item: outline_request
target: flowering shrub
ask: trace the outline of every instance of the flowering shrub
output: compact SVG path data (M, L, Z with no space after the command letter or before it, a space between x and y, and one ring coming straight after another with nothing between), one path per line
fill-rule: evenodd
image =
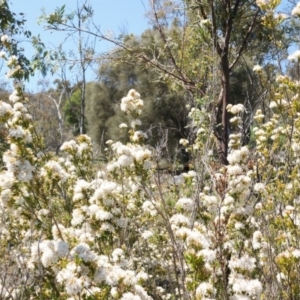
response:
M210 117L207 112L193 107L190 112L191 124L197 133L194 143L184 140L179 141L193 156L193 170L177 175L167 174L157 169L157 152L145 144L148 135L140 130L141 122L138 118L143 108L143 102L136 90L131 90L121 101L121 110L133 117L131 124L121 124L122 130L129 130L130 141L127 145L117 141L107 141L106 155L109 162L103 167L96 165L93 159L92 142L88 136L82 135L62 145L59 156L45 151L41 139L35 132L21 85L17 83L8 103L0 102L0 120L7 129L7 138L10 148L3 155L4 167L0 173L0 261L0 299L119 299L123 300L172 299L250 299L299 299L300 257L299 233L300 219L299 181L300 129L299 83L286 76L278 76L270 97L270 118L266 118L260 109L256 111L254 128L255 150L240 145L241 134L238 129L245 109L241 104L226 107L232 115L231 123L237 130L230 135L228 166L218 165L208 153L213 149L213 135L209 130ZM16 56L7 59L11 70L7 76L18 79L21 73ZM255 71L263 78L263 69L256 67ZM4 42L9 45L9 38L3 37ZM261 1L261 7L268 3Z

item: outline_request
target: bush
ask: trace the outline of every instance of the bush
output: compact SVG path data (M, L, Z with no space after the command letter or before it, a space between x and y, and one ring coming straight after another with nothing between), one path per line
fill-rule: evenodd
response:
M190 114L191 124L198 133L193 145L182 139L185 149L192 154L194 170L175 176L158 171L156 150L144 144L148 137L140 128L139 116L143 108L143 101L134 89L121 101L121 109L136 121L127 126L129 143L107 141L106 155L109 162L102 169L94 164L91 138L84 134L62 145L58 156L45 151L40 138L35 133L21 85L16 85L10 98L11 104L0 102L0 121L6 125L9 147L2 157L6 168L0 172L1 225L0 252L1 299L230 299L299 299L300 247L299 243L300 205L299 197L300 115L298 83L287 77L279 76L275 86L277 98L271 106L273 110L270 120L262 124L263 114L259 109L255 116L258 126L253 129L256 147L250 151L246 146L241 147L239 131L230 135L229 166L218 165L209 154L214 144L209 129L210 116L204 111L192 109ZM239 125L244 108L240 105L229 108L233 115L232 124ZM282 100L283 95L289 95L289 99Z

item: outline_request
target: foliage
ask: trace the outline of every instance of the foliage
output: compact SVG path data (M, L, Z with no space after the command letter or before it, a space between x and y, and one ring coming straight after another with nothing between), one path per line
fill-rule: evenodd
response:
M4 167L0 172L0 279L0 299L79 299L162 300L166 299L201 300L244 300L263 299L282 300L299 299L300 255L299 233L300 219L299 183L300 165L300 101L299 82L291 77L276 72L275 68L255 65L251 74L266 91L262 108L257 108L252 120L253 148L241 145L241 125L246 109L241 103L227 105L226 110L230 116L231 131L229 137L228 165L218 164L213 154L215 139L210 127L214 112L208 113L205 106L191 108L189 114L191 130L195 133L195 140L180 139L180 143L193 158L190 169L180 174L165 173L158 168L160 153L147 143L148 134L143 129L142 115L147 103L136 90L132 89L121 99L120 112L126 115L121 127L128 133L128 142L107 140L105 152L107 164L98 165L93 156L92 139L86 135L80 135L75 139L62 144L57 155L46 150L37 132L28 109L28 101L20 84L16 84L8 102L0 101L0 120L7 131L8 148L3 155ZM300 65L300 51L298 50L287 58ZM18 59L12 55L7 66L15 70ZM92 94L104 90L104 86L91 84ZM292 10L293 17L300 16L300 5ZM266 10L273 2L257 1ZM11 72L11 78L18 78L22 72Z
M230 146L232 150L228 157L229 166L217 166L207 154L213 143L212 137L207 129L209 118L205 112L195 108L189 113L198 136L194 144L182 141L195 158L193 170L178 176L162 173L156 169L155 150L142 144L147 138L137 121L134 125L128 124L129 140L127 144L107 141L107 157L109 162L105 167L96 166L93 161L91 139L85 135L80 135L76 140L64 143L61 148L61 156L56 156L44 151L39 138L35 133L26 106L26 101L21 88L17 87L10 97L11 104L1 102L1 121L7 124L10 149L3 154L6 169L1 172L1 224L3 229L1 237L2 298L78 299L256 299L297 299L300 253L297 235L299 222L298 205L299 140L300 136L298 84L286 76L278 76L275 88L276 99L270 103L272 117L267 123L261 123L264 117L259 109L254 118L260 126L255 128L256 149L252 152L240 145L238 131L231 135ZM135 90L131 90L121 101L121 110L136 120L142 113L144 102ZM233 116L231 123L238 124L245 108L240 104L227 108ZM289 93L289 99L280 97Z
M21 46L17 38L23 36L27 38L31 37L31 32L25 29L25 21L23 13L17 14L12 12L9 8L8 1L4 0L0 2L0 32L2 37L0 45L0 49L8 51L11 55L15 55L18 59L18 64L21 68L17 70L11 69L11 72L20 72L19 76L14 78L21 79L26 79L28 80L33 71L30 65L30 61L24 56L24 50ZM12 74L7 72L7 77L10 78ZM4 53L5 52L1 52L3 58ZM8 35L9 37L10 40L8 40Z
M78 136L79 132L79 125L80 119L79 121L80 111L81 95L81 91L77 88L72 94L69 99L65 101L63 108L64 113L66 122L73 127L73 134Z
M187 94L182 91L172 91L167 82L161 78L157 78L157 73L151 69L146 69L139 65L135 64L134 59L130 58L125 51L118 50L110 54L109 60L101 65L99 72L99 83L88 84L86 97L87 101L87 118L89 121L88 132L95 141L100 144L109 139L115 140L119 139L121 133L124 141L129 140L124 131L120 130L119 124L130 121L130 116L123 114L119 108L115 100L120 98L128 89L137 88L144 97L145 105L143 112L139 117L142 122L142 129L147 132L150 145L155 146L160 143L163 138L168 145L167 150L174 154L174 150L177 146L180 138L189 138L189 133L187 116L188 112L186 106L190 100ZM146 49L151 45L151 41L158 38L152 30L147 30L139 37L130 36L126 37L126 45L139 51L139 49ZM153 90L152 96L147 96L148 90Z
M56 107L54 106L52 101L44 91L39 93L27 95L30 102L26 104L31 114L34 127L37 133L42 137L45 148L49 151L57 151L60 146L60 142L59 121L57 115Z
M76 51L71 50L67 53L64 51L62 42L56 49L51 51L50 57L51 61L47 67L53 72L58 70L62 73L62 77L66 78L66 68L76 76L76 82L75 84L80 91L81 92L76 95L80 97L79 113L77 117L79 120L78 127L75 131L78 129L80 134L86 133L86 115L85 110L86 102L85 98L86 94L86 83L87 85L86 77L87 71L95 62L94 53L95 55L95 40L91 41L84 33L84 29L90 17L93 13L93 8L89 5L87 0L85 0L80 5L77 1L77 9L68 15L65 11L65 5L56 9L54 13L47 16L45 12L40 18L40 22L45 22L46 24L45 29L57 31L66 31L66 36L65 41L71 38L74 43ZM79 29L76 33L76 38L69 26L78 26ZM62 25L68 25L65 27Z

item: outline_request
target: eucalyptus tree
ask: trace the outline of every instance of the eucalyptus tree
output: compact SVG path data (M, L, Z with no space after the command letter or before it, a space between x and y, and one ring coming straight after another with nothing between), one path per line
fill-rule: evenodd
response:
M20 44L20 40L24 38L31 38L31 32L25 28L26 21L23 13L16 13L12 11L9 6L9 2L5 0L1 0L0 3L0 43L1 57L4 57L13 55L18 58L17 64L19 68L16 70L15 75L18 75L16 81L24 79L28 80L30 76L33 72L33 69L30 62L24 54L24 50ZM8 147L7 140L7 129L2 124L0 127L0 161L2 166L2 155ZM1 97L1 101L8 101L9 92L8 91L7 81L1 79L1 86L0 91ZM13 74L8 72L6 73L8 78ZM9 52L8 55L4 52ZM2 63L0 67L2 68Z
M204 28L204 33L210 38L213 54L219 65L218 70L219 74L220 88L217 101L215 105L216 112L215 117L214 131L219 143L219 153L224 164L227 164L229 129L228 112L226 108L228 104L232 104L231 80L237 67L242 64L245 57L254 57L257 63L262 63L265 56L275 49L278 49L278 45L274 46L274 41L279 38L283 41L283 32L270 26L265 26L267 21L271 18L275 20L274 16L268 13L253 0L246 1L238 0L234 1L228 0L222 1L202 0L185 0L191 21L191 26L196 30L199 28ZM270 6L274 9L278 5L279 1L271 1ZM282 48L286 47L283 43Z
M0 48L1 50L6 49L5 51L9 51L11 55L14 55L18 57L18 64L22 70L18 77L19 80L23 79L28 80L33 71L30 60L24 55L24 49L20 43L21 38L31 38L31 32L26 29L26 20L23 12L19 13L12 12L9 6L9 2L5 0L1 0L0 3L0 36L1 34ZM4 47L8 45L10 46L8 48Z
M52 55L49 55L50 61L46 67L53 73L59 72L63 82L71 81L77 88L80 93L80 104L78 129L80 134L86 133L85 107L86 105L85 94L86 96L87 72L95 62L94 56L95 50L95 41L84 33L84 29L89 20L89 18L92 13L92 9L87 0L86 0L81 3L77 2L76 10L64 16L65 10L65 4L61 8L57 8L53 14L48 15L44 12L40 18L40 22L46 22L45 30L63 31L67 34L63 42L54 49L50 51ZM62 19L70 21L71 26L78 28L76 35L71 31L66 28L55 26L57 21ZM64 48L64 43L72 38L76 50Z
M130 57L125 49L115 49L109 53L108 59L99 66L99 82L88 84L86 97L87 101L87 108L88 130L94 140L100 144L108 139L116 140L121 135L123 142L128 138L119 127L120 123L127 123L129 127L132 120L121 112L118 104L125 92L132 88L137 89L140 93L144 101L144 111L140 118L142 122L142 130L146 131L148 135L148 141L153 147L158 145L166 151L177 148L178 142L180 138L188 138L190 131L187 127L188 123L188 110L186 106L189 100L189 95L185 90L177 91L172 90L168 80L161 78L152 68L146 68L140 64L136 64L135 57ZM125 37L125 44L136 51L140 49L149 49L153 41L157 41L159 38L154 30L147 29L142 35L137 37L132 35Z
M244 0L179 0L175 1L157 0L151 0L149 7L149 17L153 28L159 39L152 38L147 47L137 48L126 42L126 37L121 39L102 33L100 27L93 20L93 12L91 8L84 5L82 6L91 22L86 22L84 26L78 26L66 15L63 7L45 18L50 29L67 31L74 34L79 32L86 33L101 40L107 40L115 44L119 49L123 49L124 58L134 59L136 63L146 70L151 69L175 91L185 90L189 95L188 99L193 99L193 105L204 105L213 116L212 129L217 139L219 156L222 163L227 165L228 143L230 128L227 105L233 103L233 89L230 80L244 69L246 75L245 79L253 91L255 91L252 68L254 64L266 63L266 59L273 61L279 50L286 50L288 46L285 42L284 29L280 24L284 24L284 16L273 13L280 2L276 0L268 1L266 6L264 1ZM257 94L253 93L252 98L262 99ZM250 68L246 62L250 60Z

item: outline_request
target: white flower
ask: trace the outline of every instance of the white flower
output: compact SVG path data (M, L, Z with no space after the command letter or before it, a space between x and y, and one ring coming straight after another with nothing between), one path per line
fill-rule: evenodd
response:
M130 292L127 292L122 295L122 298L119 299L122 300L141 300L143 299L139 297L141 296L134 295L134 294Z
M203 249L198 252L197 251L197 256L202 256L206 262L213 262L211 261L215 260L217 252L216 250L207 249Z
M292 147L291 145L293 151L297 153L298 152L300 152L300 144L295 141L293 141L292 143Z
M173 176L171 179L170 177L170 184L181 185L185 182L184 176L181 174L177 176Z
M288 204L285 208L286 210L291 211L295 210L295 208L293 206L289 205Z
M244 254L244 255L238 258L233 256L229 262L229 267L232 269L242 269L250 271L253 271L256 266L256 260L254 257L250 257L248 254Z
M115 228L113 227L114 226L106 222L102 224L100 228L100 231L102 231L115 232Z
M155 216L157 213L157 212L153 204L148 200L147 200L143 203L142 207L143 211L150 214L151 216Z
M216 196L212 195L203 195L203 202L206 206L210 206L218 204L218 200Z
M292 255L297 258L300 258L300 250L298 249L296 249L292 251Z
M234 117L230 119L230 123L235 124L241 124L242 121L240 117L234 116L236 117Z
M122 260L124 257L124 251L120 248L116 248L118 249L114 249L114 251L112 253L112 260L115 262L119 262L121 258Z
M243 113L245 109L244 105L240 104L234 105L229 104L228 106L227 104L227 110L231 113L235 115L241 113L242 111Z
M20 126L16 126L16 127L9 129L9 136L17 139L20 139L24 137L26 133L24 129Z
M142 237L147 240L148 239L152 236L153 236L153 232L149 230L147 230L142 233Z
M190 219L182 214L177 214L173 215L170 219L170 223L173 224L178 225L176 226L185 225L190 225Z
M118 294L117 288L113 287L112 286L110 293L114 299L115 298L116 298Z
M212 22L208 19L203 19L200 21L200 25L202 26L206 25L210 25L211 23Z
M137 294L138 295L140 296L142 300L153 300L153 298L149 296L148 295L144 288L141 286L136 284L135 286L134 284L134 289Z
M284 13L275 13L274 16L274 18L280 21L282 21L288 18L288 15Z
M128 92L127 96L122 98L121 103L121 110L127 113L135 113L140 114L142 109L144 105L143 100L140 99L140 94L135 91L133 89Z
M227 167L227 171L229 175L239 175L243 173L243 169L238 165L230 165Z
M131 155L131 148L128 146L121 144L123 143L117 142L112 145L112 149L119 155L125 154L127 155Z
M127 96L130 96L134 98L135 99L140 99L140 94L134 89L130 89Z
M256 279L254 280L250 280L243 278L234 277L234 274L233 274L229 276L229 281L232 285L232 290L236 293L240 294L242 293L246 293L251 296L258 296L261 294L262 290L262 285L260 281Z
M20 100L20 98L18 90L14 90L10 96L9 95L9 100L13 103L15 103Z
M249 151L247 147L245 146L244 146L239 150L235 150L227 156L229 157L227 158L230 164L230 165L239 164L248 158L249 154Z
M300 50L296 50L293 54L289 55L287 59L290 60L294 61L292 60L298 60L300 57ZM300 10L300 6L298 9Z
M59 257L62 257L67 256L68 252L69 252L69 248L67 243L61 240L57 241L56 241L54 245L54 248Z
M72 152L72 150L76 150L77 146L76 142L73 140L65 142L64 142L62 146L60 148L61 151L65 151L67 152L71 150Z
M255 209L262 209L262 207L263 207L261 202L259 202L255 205Z
M72 213L72 218L71 222L72 226L76 226L82 224L83 220L84 222L85 216L83 214L81 209L75 208Z
M288 103L285 99L281 99L279 100L275 102L276 101L271 101L269 107L269 108L273 109L279 107L279 106L284 107L288 105Z
M259 249L261 247L262 233L258 230L253 233L252 244L254 249Z
M0 101L0 117L12 112L12 108L10 104L6 103L7 102Z
M131 127L134 128L137 126L141 126L142 122L141 124L141 120L137 119L135 119L131 121Z
M210 244L206 236L205 236L197 230L193 229L188 231L187 241L188 245L194 245L199 246L203 248L209 248ZM186 225L190 225L190 220L188 224L187 222Z
M234 198L227 194L226 195L223 202L225 206L226 205L229 205L234 203L235 202Z
M24 160L24 161L21 162L21 161L18 162L16 170L18 172L17 176L18 180L26 182L28 182L32 179L33 175L34 174L32 174L35 169L35 167L31 165L31 164L28 160Z
M261 72L263 68L259 65L255 65L253 68L253 71L257 73Z
M8 59L7 63L8 64L6 65L11 67L17 64L18 62L18 57L14 55L13 55Z
M132 141L134 142L138 142L146 138L147 138L147 134L141 131L135 131L132 137Z
M106 144L109 145L113 144L113 141L112 140L108 140L107 139ZM125 125L127 126L126 123Z
M189 141L186 139L180 139L179 142L179 144L184 145L182 146L187 147L189 145Z
M130 166L132 163L133 165L133 158L130 156L123 154L125 155L121 155L118 159L117 163L121 166L123 167Z
M197 175L197 174L194 170L190 170L187 174L187 176L192 177L196 177Z
M101 209L99 209L95 214L96 219L100 220L101 221L109 220L113 218L113 217L112 213L105 211Z
M255 117L254 115L254 119L258 121L262 121L264 117L264 115L263 115L261 110L259 108L256 112Z
M245 227L244 224L240 222L236 222L234 225L234 226L236 230L240 230L244 228Z
M89 245L85 243L80 243L80 244L73 248L70 253L73 256L77 256L82 259L86 262L93 261L95 261L97 258L96 254L92 251L90 249Z
M292 16L300 16L300 3L297 3L297 4L293 9L291 13Z
M187 211L192 211L194 208L194 201L192 199L188 198L181 198L177 201L176 206L182 208Z
M286 279L286 275L285 277L284 273L278 273L276 276L277 281L280 282L283 280L281 279Z
M74 275L73 271L76 270L76 266L74 262L70 262L72 263L68 263L67 267L63 269L57 273L56 278L57 282L62 283L66 280L67 280L71 279ZM71 266L72 264L72 268ZM73 269L74 267L74 270Z
M201 128L198 129L197 134L198 135L202 134L207 132L207 130L205 130L205 129L201 127Z
M111 194L115 191L118 191L119 187L118 186L115 182L104 180L103 180L100 185L100 187L96 189L94 194L90 201L91 202L93 202L94 199L98 199L103 198Z
M271 0L256 0L256 4L261 8L263 9L265 6L269 5L270 1Z
M6 43L10 41L10 37L9 39L8 35L2 35L1 37L1 41L2 43Z
M202 298L207 296L209 291L210 292L213 291L213 287L211 283L205 282L203 282L197 287L196 291L196 295L197 297L201 297Z
M22 73L23 71L20 65L16 65L13 69L9 70L6 74L6 76L8 79L11 78L17 74L15 73Z
M65 287L67 294L72 295L76 295L80 293L82 291L83 287L83 282L81 278L77 278L74 276L65 282Z
M61 180L62 183L66 181L69 177L70 176L62 167L57 161L51 160L53 161L49 161L45 164L44 168L41 169L41 176L45 177L48 176L49 176L54 179Z
M77 201L78 200L83 199L84 195L83 193L90 188L91 184L83 179L78 179L74 187L74 190L73 201Z
M256 183L254 186L254 190L257 192L261 192L265 191L265 185L262 183Z
M57 262L58 258L58 257L57 253L50 248L46 248L41 251L43 252L41 257L41 261L45 268L46 267L47 267L56 262Z
M149 149L135 148L136 149L132 149L131 154L136 160L138 162L142 162L143 160L151 158L152 153L151 152Z
M119 168L120 168L120 167L119 163L115 162L109 162L111 163L107 164L106 168L108 172L112 172Z
M128 128L128 127L126 123L121 123L119 126L119 128L122 128L120 129L124 128ZM108 144L108 141L105 143Z
M7 171L2 171L0 174L0 188L3 189L10 189L12 186L15 180L13 172Z

